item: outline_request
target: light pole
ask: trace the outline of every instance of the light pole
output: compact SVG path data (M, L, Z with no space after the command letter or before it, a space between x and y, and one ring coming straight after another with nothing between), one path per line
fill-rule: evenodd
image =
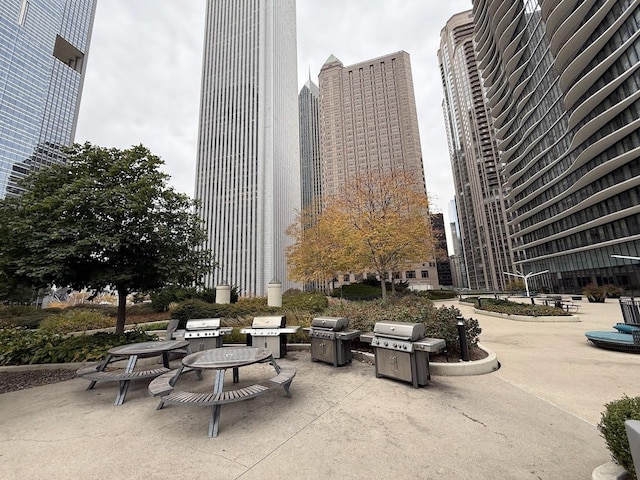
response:
M640 260L640 257L632 256L617 255L613 254L615 255L611 255L611 257L616 258L625 259L636 260Z
M503 272L503 274L514 276L520 278L522 278L524 281L526 292L527 297L529 297L530 296L528 284L528 279L534 276L540 275L546 273L548 273L548 270L543 271L535 273L529 272L528 274L524 275L514 269L517 273L515 273Z

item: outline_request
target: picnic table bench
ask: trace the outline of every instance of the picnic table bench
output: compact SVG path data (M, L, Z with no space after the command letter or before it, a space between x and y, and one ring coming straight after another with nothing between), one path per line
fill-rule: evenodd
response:
M158 342L152 341L120 346L110 349L107 357L101 362L78 369L76 375L91 382L86 390L91 390L99 382L119 382L118 392L114 405L121 405L124 401L130 381L157 377L171 372L168 363L168 352L189 346L187 341L172 341ZM135 370L136 364L139 357L147 357L161 355L163 360L163 367ZM107 370L108 366L114 362L128 358L126 368L122 369Z
M158 396L162 397L157 409L162 409L165 403L173 404L184 403L199 405L212 405L232 402L246 400L266 391L269 388L258 384L251 387L260 386L262 391L255 393L246 390L250 387L228 391L234 393L229 396L222 396L218 398L211 398L203 397L198 393L186 392L182 391L178 392L173 392L178 376L183 373L194 370L188 367L184 367L181 372L180 369L175 369L156 377L149 385L149 391L152 396ZM292 367L283 367L277 375L268 381L281 386L284 388L287 397L291 398L291 394L289 390L290 385L297 371ZM197 370L198 376L201 381L202 378L201 371ZM210 403L215 401L220 403Z
M282 368L274 361L272 352L264 348L250 347L224 347L197 352L186 357L182 361L183 366L176 370L167 372L153 380L149 386L149 391L152 395L161 397L157 410L162 409L165 404L202 406L212 406L208 437L217 437L218 431L221 405L248 400L264 393L270 388L263 384L256 384L232 390L224 390L224 382L225 370L230 368L234 369L233 380L237 383L237 369L242 366L258 363L270 363L276 371L276 376L271 378L268 382L283 386L287 397L291 397L289 388L297 370L291 366ZM183 372L190 370L200 371L204 369L215 369L215 379L212 392L200 392L178 391L174 389L176 382Z

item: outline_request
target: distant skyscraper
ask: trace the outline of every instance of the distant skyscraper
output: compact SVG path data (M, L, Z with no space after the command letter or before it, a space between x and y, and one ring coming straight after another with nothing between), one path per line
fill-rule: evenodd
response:
M450 236L454 253L449 257L453 286L459 288L469 288L469 282L467 277L466 268L464 264L464 257L462 253L462 243L455 200L450 200L448 210L450 222L449 226Z
M301 90L298 97L300 125L300 148L302 209L314 207L316 213L320 212L322 190L321 179L319 113L319 88L309 79Z
M285 233L300 208L300 167L297 104L296 0L207 0L198 152L197 157L195 195L202 203L198 213L204 221L208 238L207 247L211 249L219 266L206 280L206 285L212 287L224 283L239 287L245 295L265 295L268 283L275 279L281 281L284 289L295 286L287 279L285 250L292 240Z
M436 259L438 280L438 284L442 286L453 286L453 280L451 266L449 260L444 219L444 215L441 213L436 213L431 215L434 238L436 241Z
M360 174L402 172L417 180L421 185L422 192L426 197L426 190L415 99L409 54L401 51L346 67L332 54L321 68L319 77L320 103L320 142L322 169L322 192L324 196L333 196L343 191L348 182ZM396 278L425 288L438 284L435 259L431 258L420 264L408 266L404 272L396 272Z
M60 151L60 147L73 143L95 9L96 0L1 0L0 5L0 198L21 192L15 183L32 169L65 161Z
M456 203L462 243L462 254L469 284L468 288L479 290L503 290L506 283L510 280L503 272L512 272L513 265L503 188L504 181L500 173L498 153L489 120L488 108L484 100L473 43L473 16L471 10L453 16L442 31L440 48L438 52L444 95L443 107L456 194Z
M510 219L514 228L514 251L516 268L522 273L549 271L546 275L535 276L530 283L546 286L558 292L580 292L587 283L614 284L633 294L640 292L640 263L611 258L612 254L640 256L640 2L633 0L592 1L588 0L474 0L475 38L478 62L507 181Z

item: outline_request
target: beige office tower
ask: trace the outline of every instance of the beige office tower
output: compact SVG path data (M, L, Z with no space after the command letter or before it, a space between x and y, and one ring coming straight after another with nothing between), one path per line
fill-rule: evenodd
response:
M323 196L333 196L343 191L346 184L356 176L370 172L395 173L403 172L415 179L421 180L422 190L426 197L422 155L409 53L401 51L346 67L332 54L321 68L319 79L320 101L320 145L322 172ZM413 289L426 289L435 287L438 283L435 258L413 265L407 265L403 271L394 273L395 280L407 281ZM341 284L359 280L362 274L353 272L338 279Z

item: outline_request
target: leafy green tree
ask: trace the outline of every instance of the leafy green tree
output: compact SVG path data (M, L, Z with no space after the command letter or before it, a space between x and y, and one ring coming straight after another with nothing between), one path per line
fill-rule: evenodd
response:
M118 292L118 312L116 332L124 332L127 294L140 291L149 292L170 285L191 285L214 268L210 251L201 248L205 236L192 199L167 185L169 176L159 170L163 161L141 145L124 150L103 148L86 143L69 148L67 165L57 165L35 171L25 177L21 184L25 191L22 196L0 200L0 271L9 279L37 286L66 285L76 289L89 288L99 291L109 286Z

